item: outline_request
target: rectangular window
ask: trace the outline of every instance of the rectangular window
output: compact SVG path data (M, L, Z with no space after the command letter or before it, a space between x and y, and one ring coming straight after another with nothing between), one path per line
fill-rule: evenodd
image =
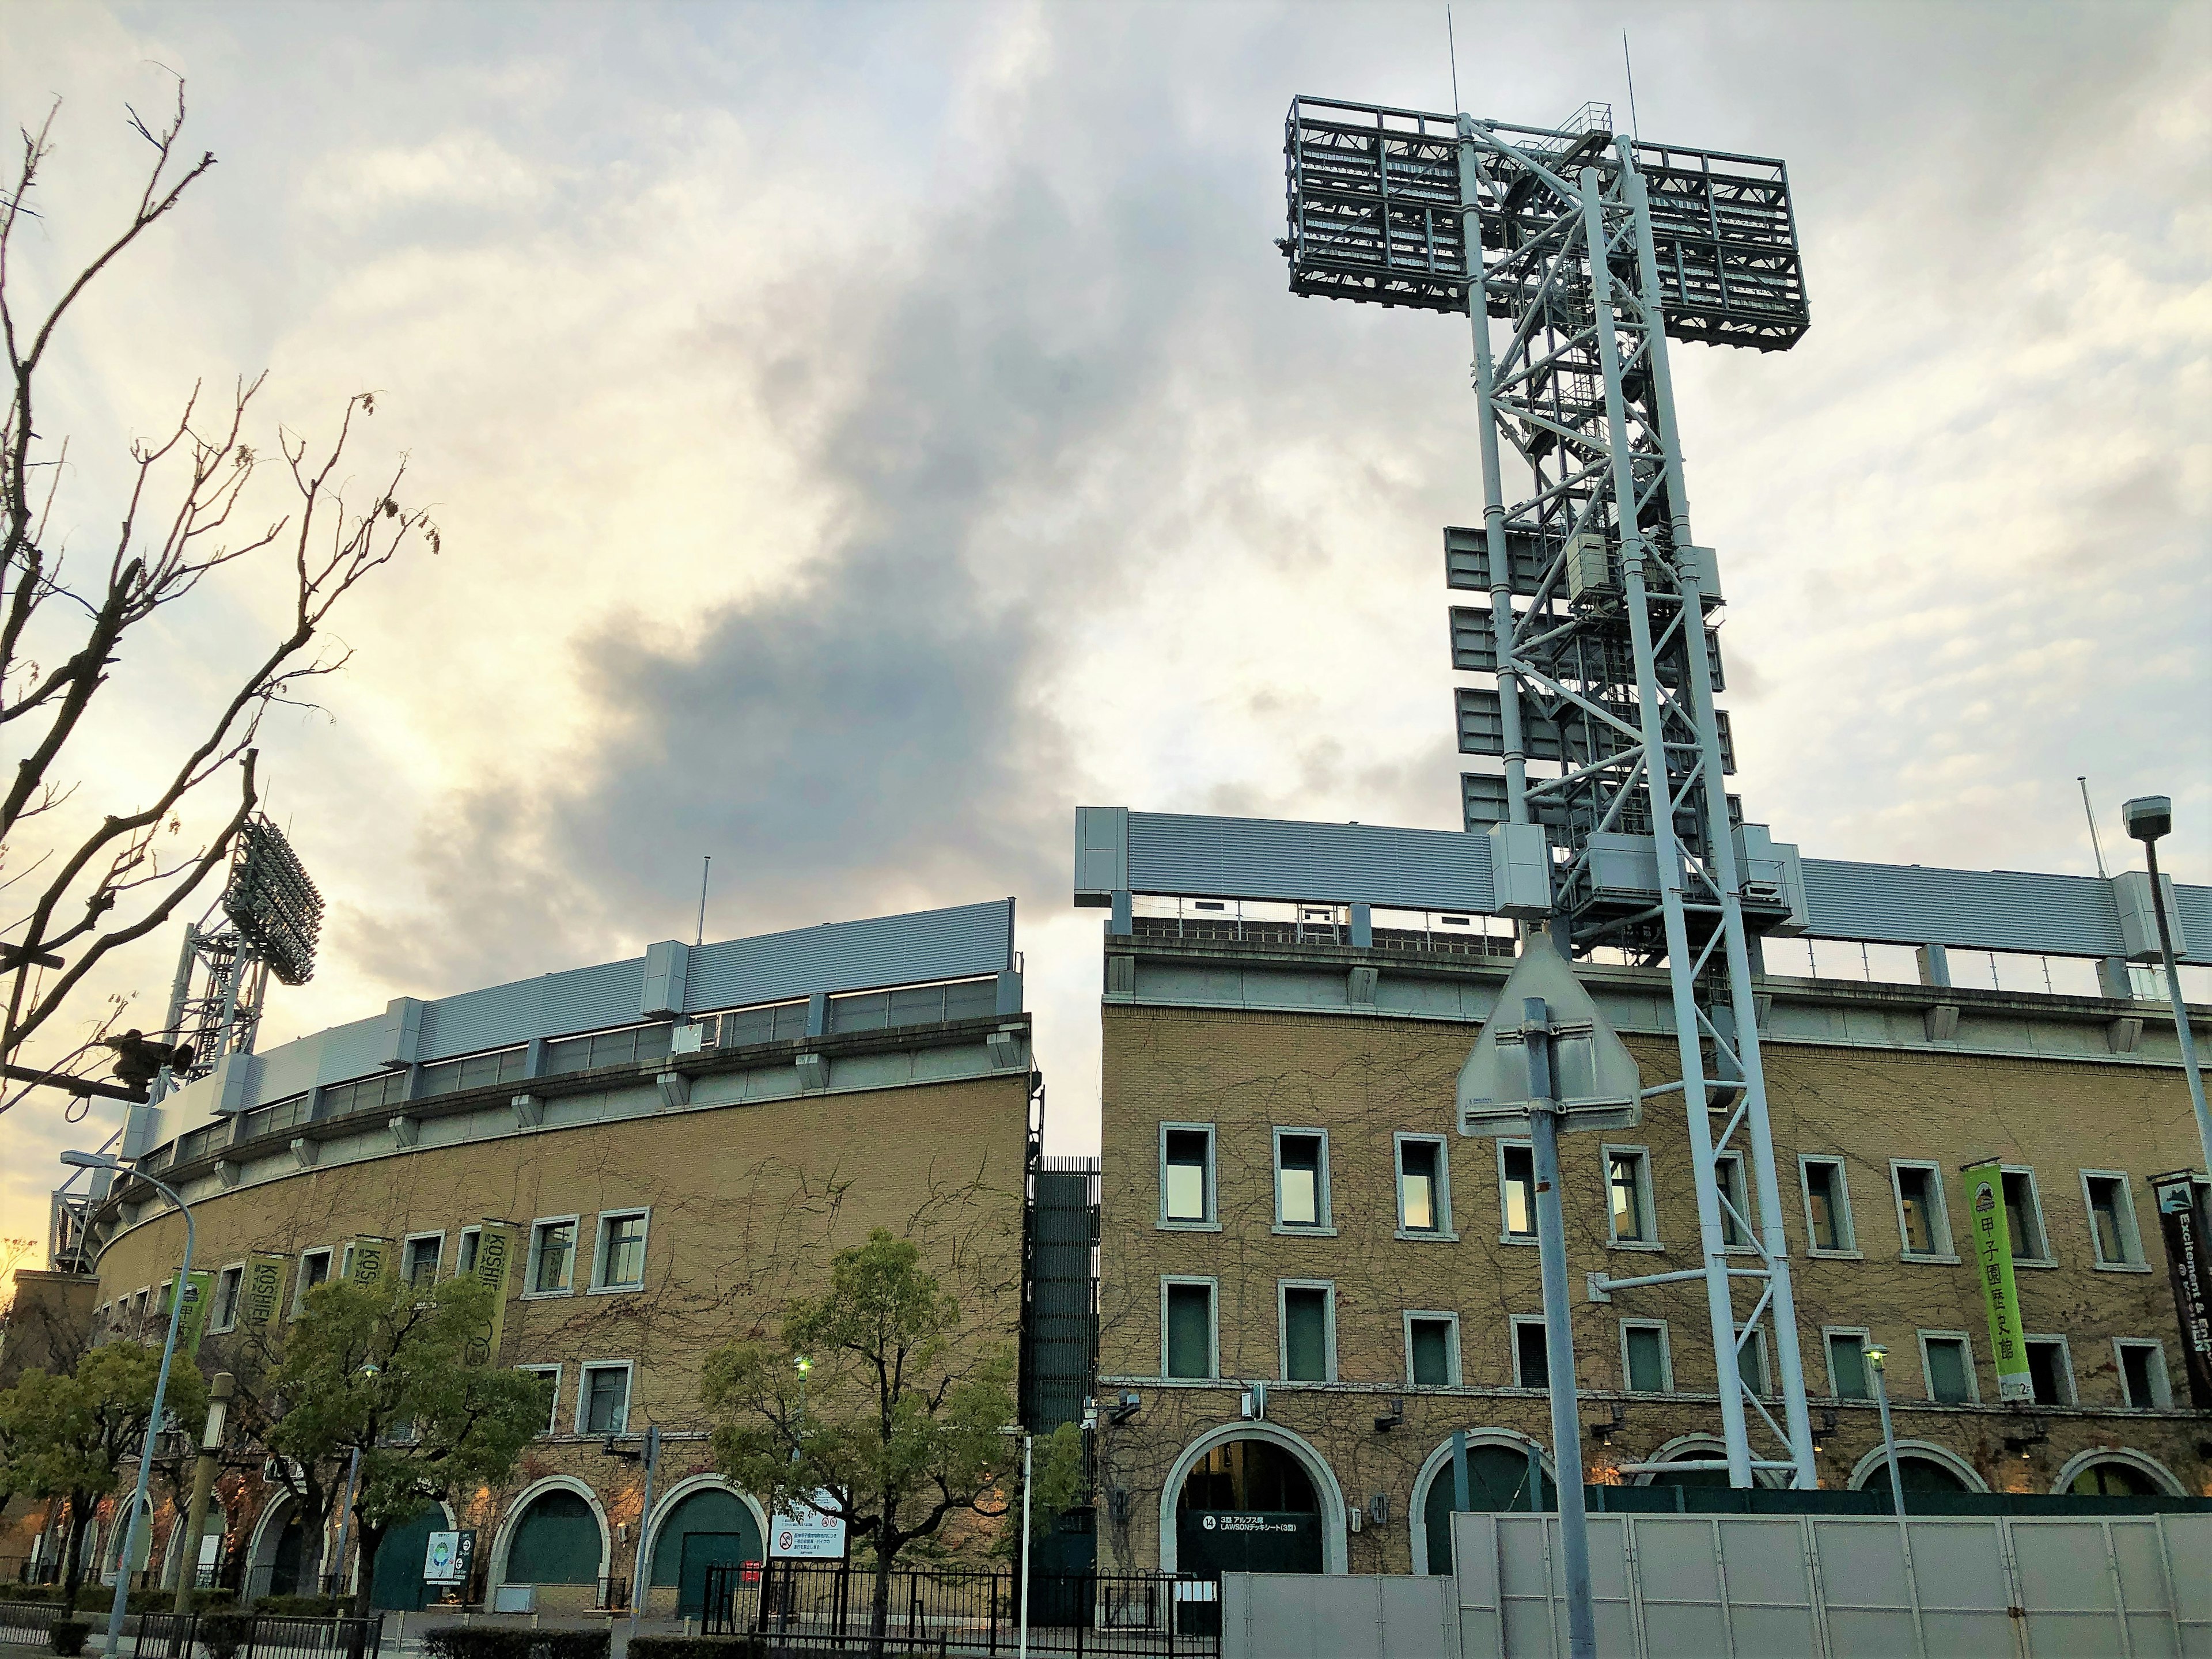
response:
M1435 1237L1451 1237L1447 1156L1443 1141L1437 1138L1401 1134L1396 1139L1400 1233Z
M557 1364L527 1364L515 1367L524 1373L546 1380L549 1384L547 1420L541 1432L548 1434L558 1433L559 1398L562 1366Z
M443 1234L410 1237L404 1243L403 1255L403 1272L405 1281L411 1285L424 1286L435 1283L441 1259Z
M1931 1164L1893 1161L1892 1168L1903 1255L1954 1261L1944 1201L1940 1166Z
M1212 1226L1215 1221L1213 1190L1213 1130L1210 1125L1163 1125L1161 1146L1161 1224L1174 1226Z
M1164 1374L1170 1378L1205 1379L1216 1376L1214 1286L1211 1280L1164 1280L1163 1288Z
M2161 1342L2118 1339L2115 1347L2121 1373L2124 1402L2130 1409L2164 1410L2172 1409L2172 1397Z
M1812 1252L1832 1254L1850 1254L1855 1249L1844 1165L1839 1160L1800 1157L1808 1218L1808 1235Z
M1644 1149L1608 1146L1604 1148L1612 1237L1614 1243L1651 1244L1655 1242L1648 1154Z
M1276 1225L1280 1228L1321 1231L1329 1230L1327 1139L1323 1131L1278 1129L1274 1133L1276 1170Z
M304 1252L300 1259L300 1268L296 1277L293 1310L295 1316L303 1306L307 1292L330 1279L333 1253L329 1248Z
M1281 1374L1285 1381L1326 1382L1334 1381L1333 1313L1333 1288L1328 1285L1285 1283L1279 1287L1281 1338Z
M1919 1336L1929 1398L1940 1403L1972 1403L1977 1396L1971 1346L1964 1334L1923 1334Z
M580 1433L623 1435L626 1431L631 1370L628 1364L586 1365L582 1369L578 1429Z
M2096 1265L2101 1267L2138 1267L2143 1265L2144 1256L2136 1228L2129 1179L2123 1172L2082 1171L2082 1182L2096 1255Z
M210 1331L218 1333L229 1331L234 1326L240 1286L242 1283L243 1263L222 1267L216 1281L208 1328Z
M1671 1373L1667 1328L1662 1322L1623 1322L1621 1328L1624 1370L1628 1391L1657 1394L1671 1392Z
M462 1229L459 1239L455 1265L456 1277L467 1277L474 1274L482 1234L482 1227L471 1226Z
M1868 1400L1873 1397L1866 1357L1867 1336L1863 1331L1829 1330L1825 1334L1831 1395L1844 1400Z
M2024 1342L2035 1405L2069 1407L2075 1403L2070 1356L2063 1336L2025 1337Z
M2002 1182L2014 1261L2047 1264L2050 1261L2046 1234L2040 1212L2039 1200L2032 1170L2007 1167L2002 1170Z
M532 1226L526 1280L527 1294L563 1294L571 1290L577 1229L577 1217L536 1221Z
M1721 1223L1723 1249L1745 1250L1753 1247L1749 1226L1750 1209L1746 1195L1742 1158L1739 1153L1722 1153L1715 1160L1717 1188L1723 1200Z
M1525 1389L1547 1389L1549 1384L1545 1325L1542 1320L1517 1318L1512 1322L1516 1385Z
M1738 1347L1738 1369L1744 1385L1754 1395L1764 1396L1771 1392L1768 1378L1764 1328L1753 1328L1745 1334Z
M1500 1178L1503 1224L1504 1239L1534 1242L1536 1237L1532 1147L1527 1142L1499 1141Z
M602 1290L632 1290L642 1288L648 1214L645 1210L628 1212L602 1214L599 1221L599 1235L595 1255L595 1288Z
M1418 1386L1459 1386L1460 1381L1457 1316L1443 1313L1408 1313L1406 1316L1409 1382Z

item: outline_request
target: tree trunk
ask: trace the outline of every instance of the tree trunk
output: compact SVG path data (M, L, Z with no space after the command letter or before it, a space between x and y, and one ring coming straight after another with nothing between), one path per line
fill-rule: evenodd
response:
M68 1519L64 1548L63 1608L65 1616L74 1612L76 1596L81 1583L82 1573L82 1551L83 1536L89 1516L89 1504L86 1494L72 1492L69 1495L67 1509Z
M892 1558L883 1547L883 1537L879 1532L868 1650L872 1659L879 1659L884 1653L886 1636L892 1566Z
M355 1616L366 1617L370 1608L375 1583L376 1557L382 1540L388 1528L384 1526L372 1527L357 1520L356 1528L359 1547L356 1559L358 1563L357 1589L354 1600ZM339 1571L343 1571L343 1563L339 1563Z

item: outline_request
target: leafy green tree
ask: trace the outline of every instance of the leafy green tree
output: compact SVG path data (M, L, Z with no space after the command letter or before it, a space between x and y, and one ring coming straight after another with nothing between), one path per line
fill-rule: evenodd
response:
M264 1450L287 1462L320 1494L342 1492L353 1454L362 1455L351 1508L351 1532L361 1546L359 1600L365 1607L374 1593L375 1553L387 1531L459 1492L505 1481L523 1449L550 1418L550 1381L507 1368L466 1363L467 1346L485 1323L491 1291L471 1279L454 1279L428 1287L393 1282L364 1285L334 1280L307 1292L300 1317L284 1331L260 1387L255 1435Z
M84 1572L81 1544L98 1502L118 1491L126 1475L134 1483L160 1365L161 1347L136 1342L113 1342L87 1352L68 1374L29 1372L0 1395L0 1486L29 1497L65 1500L64 1606L72 1606ZM199 1423L206 1409L206 1383L188 1360L173 1361L163 1403L165 1417L187 1426ZM127 1525L128 1515L118 1510L116 1526Z
M887 1623L891 1573L900 1551L963 1511L993 1518L1006 1512L1005 1472L1012 1444L1000 1430L1015 1414L1013 1355L1006 1348L976 1355L954 1345L960 1309L921 1264L917 1246L878 1228L865 1243L836 1255L828 1294L787 1302L778 1340L735 1343L710 1355L705 1371L708 1404L720 1418L712 1442L721 1472L780 1510L817 1502L846 1523L848 1540L870 1543L875 1559L870 1651L880 1652Z

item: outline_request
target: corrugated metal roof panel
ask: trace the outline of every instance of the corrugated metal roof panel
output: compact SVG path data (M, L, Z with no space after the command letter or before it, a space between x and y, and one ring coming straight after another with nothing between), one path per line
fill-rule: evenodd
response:
M1129 878L1132 891L1273 901L1372 904L1402 908L1490 913L1494 902L1487 842L1465 832L1131 811L1129 817Z
M687 1000L693 1010L733 1006L778 998L868 989L1006 971L1012 967L1014 901L1008 899L948 908L834 924L708 945L690 953Z
M1933 943L1964 948L2087 957L2119 955L2123 948L2117 912L2108 884L2096 878L2014 872L1988 872L1807 859L1803 862L1810 933L1816 937L1914 945ZM2177 886L2175 896L2192 963L2212 962L2212 889Z

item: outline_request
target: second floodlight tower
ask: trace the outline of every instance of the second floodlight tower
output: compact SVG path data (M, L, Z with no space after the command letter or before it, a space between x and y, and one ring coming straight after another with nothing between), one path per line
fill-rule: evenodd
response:
M1669 970L1681 1079L1648 1092L1681 1092L1689 1127L1704 1267L1683 1277L1705 1279L1730 1483L1747 1486L1765 1470L1814 1486L1814 1451L1757 1030L1752 952L1758 935L1802 929L1806 908L1796 854L1748 823L1723 781L1735 763L1720 690L1718 563L1692 532L1668 361L1668 337L1776 350L1795 344L1808 319L1785 167L1779 161L1643 142L1613 132L1609 106L1592 103L1554 130L1300 97L1286 120L1287 257L1293 292L1470 315L1483 492L1482 529L1445 532L1448 585L1482 598L1452 611L1454 666L1479 678L1456 694L1461 750L1499 763L1462 780L1466 827L1514 843L1538 836L1552 848L1553 931L1573 955L1603 950ZM1784 1413L1778 1423L1741 1358L1770 1323ZM1603 1297L1656 1281L1599 1279L1592 1291ZM1753 1293L1739 1316L1736 1288Z

